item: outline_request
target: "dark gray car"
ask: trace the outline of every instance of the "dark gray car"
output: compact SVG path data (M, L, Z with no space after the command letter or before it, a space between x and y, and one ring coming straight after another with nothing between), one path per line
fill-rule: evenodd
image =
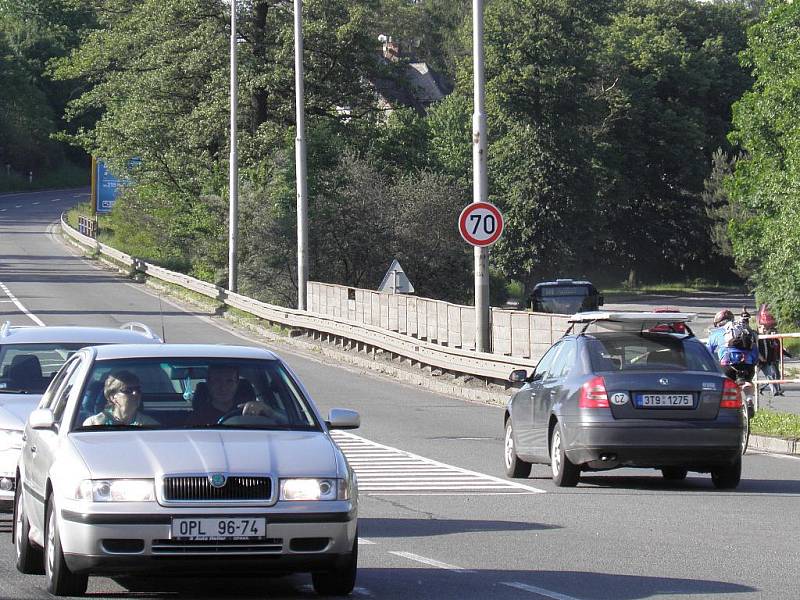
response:
M524 386L511 397L505 412L505 469L509 477L527 477L534 462L550 463L554 482L561 487L577 485L581 471L602 470L623 467L659 468L668 480L684 480L688 471L710 472L716 488L735 488L740 481L742 449L748 426L736 384L727 378L704 345L690 333L675 333L662 322L666 315L650 313L583 313L572 318L574 322L592 325L594 330L565 335L546 352L531 375L524 371L512 372L511 381L524 381ZM670 315L669 319L688 320L685 315Z

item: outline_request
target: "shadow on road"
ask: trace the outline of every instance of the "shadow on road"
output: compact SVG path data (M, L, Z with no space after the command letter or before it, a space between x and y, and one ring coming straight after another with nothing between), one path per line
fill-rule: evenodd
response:
M542 523L509 521L450 519L397 519L359 518L359 525L360 536L366 538L421 537L473 532L532 531L558 529L562 527Z

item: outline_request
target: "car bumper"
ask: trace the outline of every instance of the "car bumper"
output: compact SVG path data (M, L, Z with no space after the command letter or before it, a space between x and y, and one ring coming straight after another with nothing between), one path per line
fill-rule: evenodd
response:
M351 552L356 535L357 520L355 507L349 503L336 503L348 505L343 511L319 512L269 513L226 511L214 513L235 516L263 516L267 518L266 538L252 541L223 542L215 541L184 541L171 539L171 517L186 517L193 513L117 514L84 513L65 509L60 510L59 532L66 562L72 572L92 574L118 574L168 571L171 575L207 573L211 565L217 565L232 573L275 572L306 572L331 569L344 564ZM200 516L211 516L210 512Z
M692 422L683 422L655 425L630 420L620 423L575 423L564 427L565 453L571 462L595 469L604 469L624 466L645 467L681 466L696 470L708 470L714 467L731 464L740 454L743 430L736 421L726 425Z
M16 449L9 449L11 450L0 451L0 510L7 510L13 506L16 467L20 454L20 450Z

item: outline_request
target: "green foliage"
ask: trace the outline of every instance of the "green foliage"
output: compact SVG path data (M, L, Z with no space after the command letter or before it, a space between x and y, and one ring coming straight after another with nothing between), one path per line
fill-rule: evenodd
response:
M796 125L800 116L800 5L774 1L770 3L765 18L748 30L748 47L742 56L743 65L752 70L756 78L753 88L734 105L732 140L743 148L746 154L738 162L728 188L736 217L729 226L733 252L739 267L749 273L760 302L769 302L785 326L800 323L800 186L800 138Z
M800 439L800 415L772 411L768 409L763 409L758 411L751 421L750 425L752 433L784 438L791 439Z

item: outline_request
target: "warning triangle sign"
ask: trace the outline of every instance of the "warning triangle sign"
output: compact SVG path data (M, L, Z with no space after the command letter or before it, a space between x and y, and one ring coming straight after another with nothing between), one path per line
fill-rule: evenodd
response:
M414 292L414 288L398 261L394 258L377 291L388 293L407 293L409 294Z

